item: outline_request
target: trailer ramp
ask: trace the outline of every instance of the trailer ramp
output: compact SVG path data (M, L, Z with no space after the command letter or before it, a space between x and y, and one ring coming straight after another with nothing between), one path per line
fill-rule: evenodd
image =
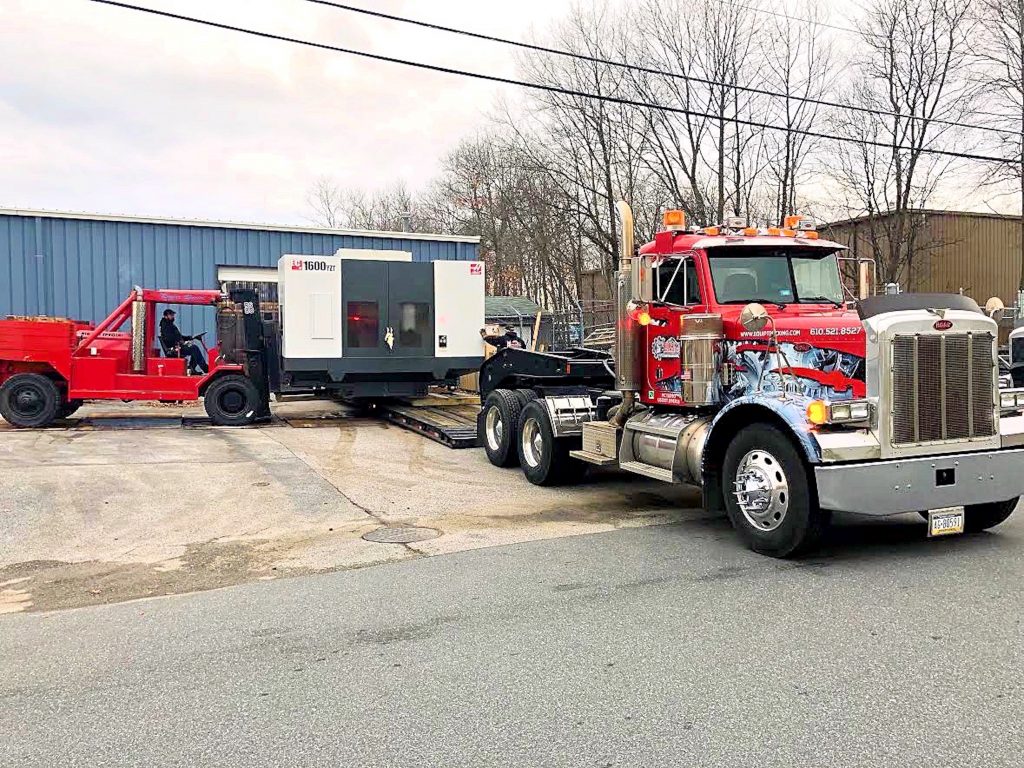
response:
M471 448L478 446L477 427L477 415L480 410L479 404L433 405L418 405L411 403L388 403L379 405L378 410L381 416L392 423L420 434L430 439L454 449Z

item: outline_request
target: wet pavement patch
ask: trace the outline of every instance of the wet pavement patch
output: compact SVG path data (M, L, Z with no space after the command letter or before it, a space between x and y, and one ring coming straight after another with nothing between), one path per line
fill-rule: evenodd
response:
M436 538L441 535L437 529L422 527L381 527L365 534L361 537L368 541L380 543L406 544L424 541Z

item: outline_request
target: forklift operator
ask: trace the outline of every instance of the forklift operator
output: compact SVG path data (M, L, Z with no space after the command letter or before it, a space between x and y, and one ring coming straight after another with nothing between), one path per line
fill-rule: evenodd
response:
M200 334L196 336L184 336L177 327L175 323L176 312L171 309L166 309L160 322L159 337L165 354L169 357L185 357L192 372L199 375L207 374L207 362L200 348L192 342L206 334Z

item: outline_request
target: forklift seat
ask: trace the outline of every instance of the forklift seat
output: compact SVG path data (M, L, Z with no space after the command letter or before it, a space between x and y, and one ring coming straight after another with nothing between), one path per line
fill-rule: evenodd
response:
M166 358L176 358L180 356L173 350L168 350L163 341L158 334L157 338L160 348L162 355Z

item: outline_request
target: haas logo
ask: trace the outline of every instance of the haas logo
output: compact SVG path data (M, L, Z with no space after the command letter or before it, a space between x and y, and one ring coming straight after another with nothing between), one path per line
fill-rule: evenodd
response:
M291 263L291 270L303 270L303 261L300 259L293 259Z
M470 276L478 276L482 275L483 271L483 265L480 263L470 263Z

